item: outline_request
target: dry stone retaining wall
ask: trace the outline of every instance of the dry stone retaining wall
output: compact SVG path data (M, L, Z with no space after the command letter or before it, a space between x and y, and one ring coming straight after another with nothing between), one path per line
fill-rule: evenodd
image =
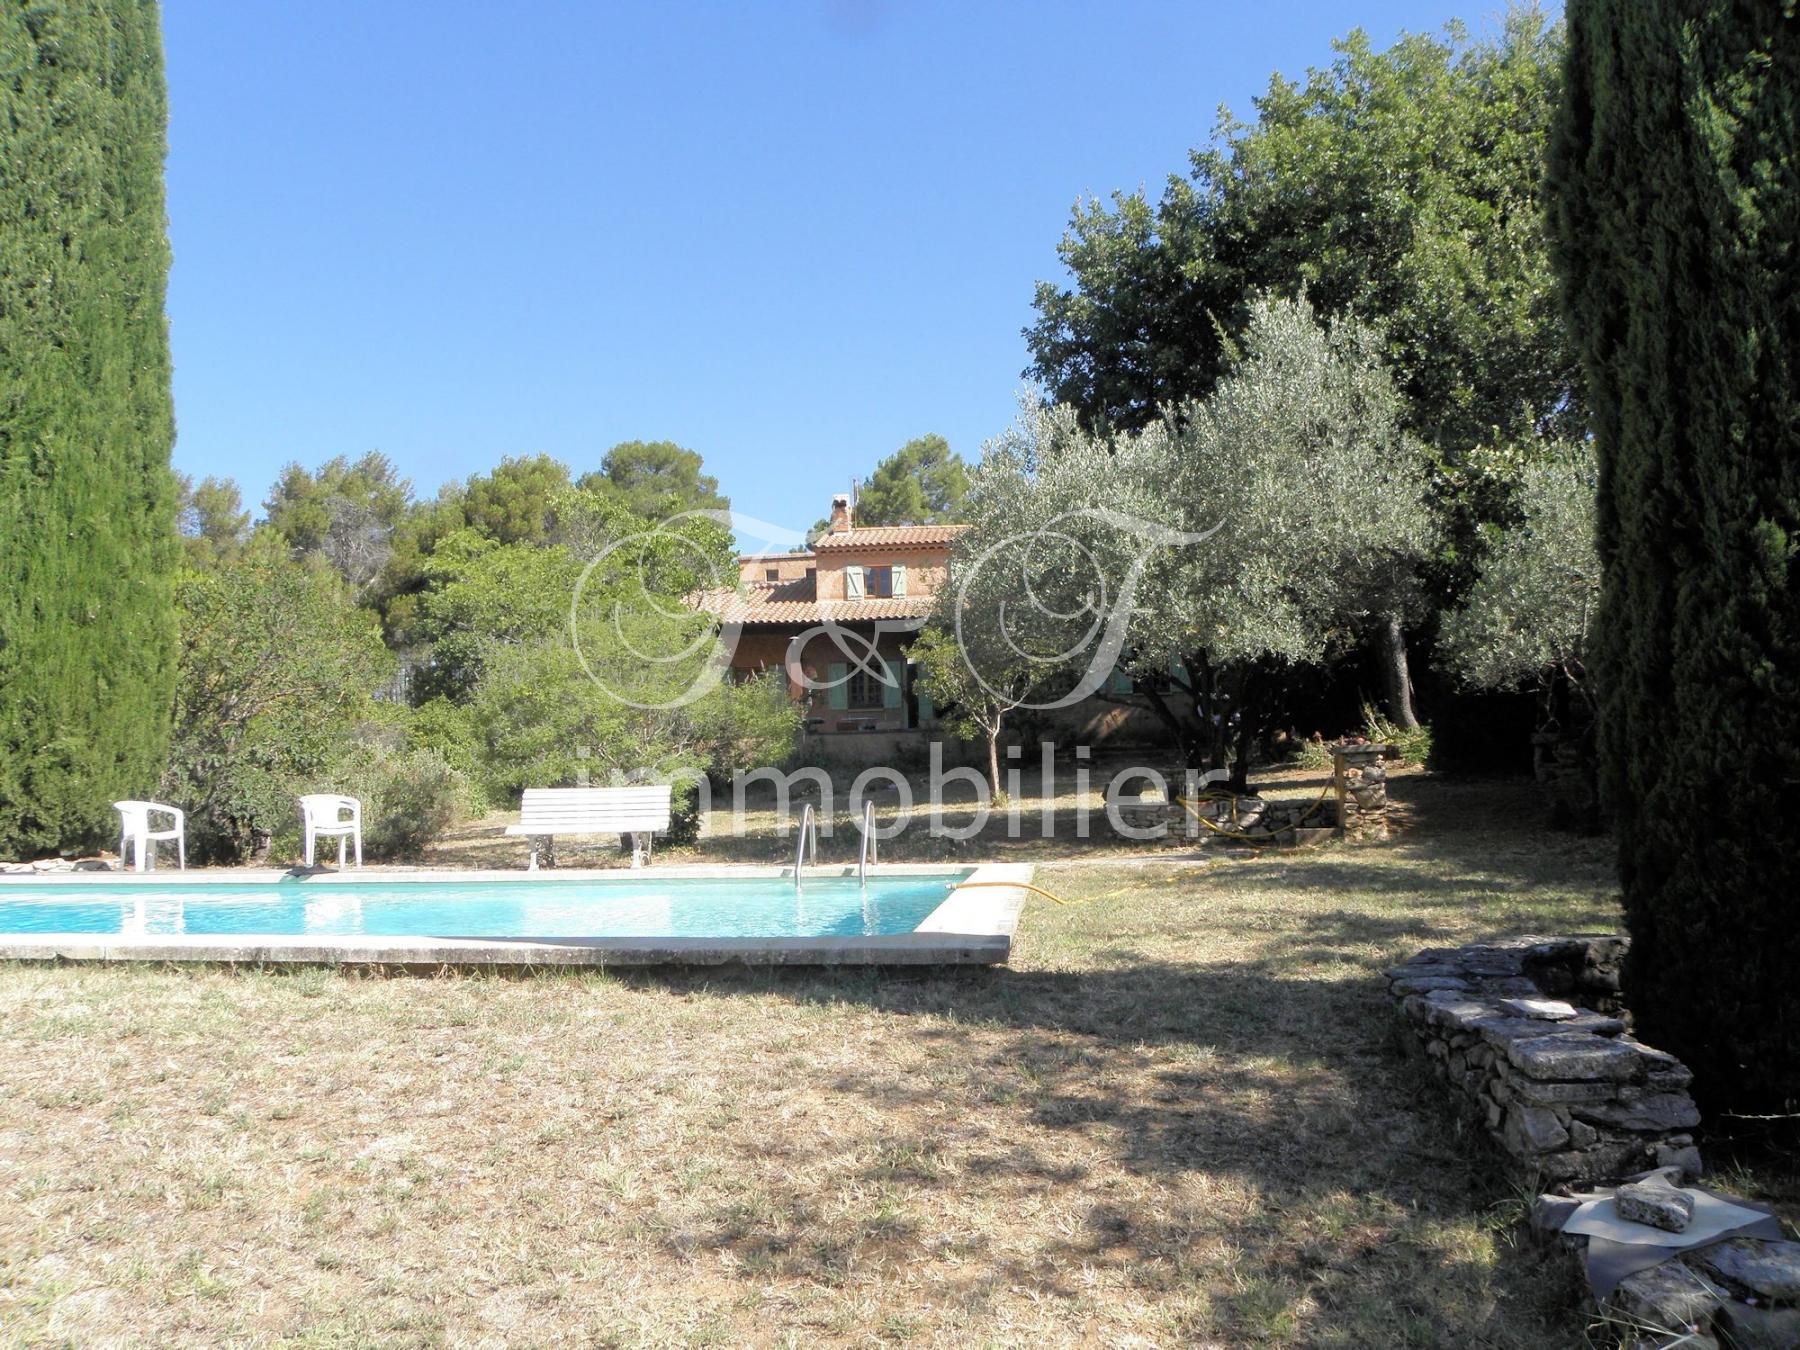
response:
M1634 1040L1619 1016L1618 969L1627 939L1611 935L1563 938L1525 937L1458 948L1428 949L1386 973L1408 1031L1407 1039L1451 1089L1462 1113L1491 1138L1523 1177L1535 1184L1610 1179L1662 1166L1678 1166L1691 1178L1702 1170L1691 1132L1701 1118L1687 1090L1693 1074L1674 1057Z

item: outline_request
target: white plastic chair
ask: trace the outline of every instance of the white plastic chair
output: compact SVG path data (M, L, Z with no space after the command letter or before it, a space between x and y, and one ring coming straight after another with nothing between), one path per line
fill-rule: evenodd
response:
M178 867L185 871L185 816L183 810L164 804L146 801L125 800L112 803L121 816L120 859L124 860L129 842L132 849L135 871L142 872L155 867L155 843L172 839L178 843ZM173 827L159 830L151 828L150 816L153 812L173 817Z
M303 820L305 865L310 868L314 865L316 839L323 837L337 837L339 841L338 869L344 869L346 840L353 840L357 868L362 867L361 802L354 797L332 794L308 794L298 798Z

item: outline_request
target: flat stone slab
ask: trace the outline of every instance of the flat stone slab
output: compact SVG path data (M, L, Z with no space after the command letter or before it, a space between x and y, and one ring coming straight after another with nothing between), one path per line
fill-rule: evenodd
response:
M1507 1079L1507 1089L1522 1102L1529 1102L1540 1107L1565 1107L1576 1102L1611 1102L1618 1087L1604 1077L1582 1084L1542 1084L1533 1078L1512 1077Z
M1468 981L1459 977L1442 975L1422 976L1405 975L1392 981L1393 991L1398 994L1424 994L1439 990L1466 991L1470 988Z
M1703 1325L1729 1300L1726 1291L1680 1261L1672 1259L1629 1275L1618 1284L1607 1302L1626 1316L1645 1326L1677 1334L1690 1326Z
M1763 1298L1785 1303L1800 1302L1800 1243L1737 1238L1702 1248L1690 1254L1688 1259L1702 1265L1716 1278L1751 1291Z
M1667 1132L1694 1128L1701 1120L1697 1106L1686 1093L1653 1093L1618 1101L1574 1104L1571 1109L1577 1117L1598 1125L1645 1132Z
M1504 1049L1508 1061L1528 1077L1539 1080L1609 1079L1619 1081L1629 1081L1641 1074L1643 1061L1632 1046L1586 1032L1572 1032L1508 1041Z
M1518 1017L1553 1021L1562 1021L1580 1016L1580 1010L1566 1001L1540 998L1506 998L1500 1000L1500 1008Z

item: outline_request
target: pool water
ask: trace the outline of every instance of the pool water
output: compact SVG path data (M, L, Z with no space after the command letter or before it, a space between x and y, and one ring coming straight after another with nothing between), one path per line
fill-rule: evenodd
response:
M791 877L493 881L382 881L318 884L293 879L274 883L0 884L0 933L500 937L814 937L891 935L912 932L970 872L961 871L871 879L865 892L854 877L809 878L797 897Z

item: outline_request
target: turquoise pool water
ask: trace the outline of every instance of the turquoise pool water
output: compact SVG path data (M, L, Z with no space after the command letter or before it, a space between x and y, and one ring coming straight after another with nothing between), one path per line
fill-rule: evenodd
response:
M40 884L0 882L0 933L479 937L804 937L892 935L910 932L944 900L952 884L970 875L968 869L870 880L866 894L854 878L809 878L797 898L791 878L647 878L635 875L615 880L449 881L381 881L320 884L296 880L259 884Z

